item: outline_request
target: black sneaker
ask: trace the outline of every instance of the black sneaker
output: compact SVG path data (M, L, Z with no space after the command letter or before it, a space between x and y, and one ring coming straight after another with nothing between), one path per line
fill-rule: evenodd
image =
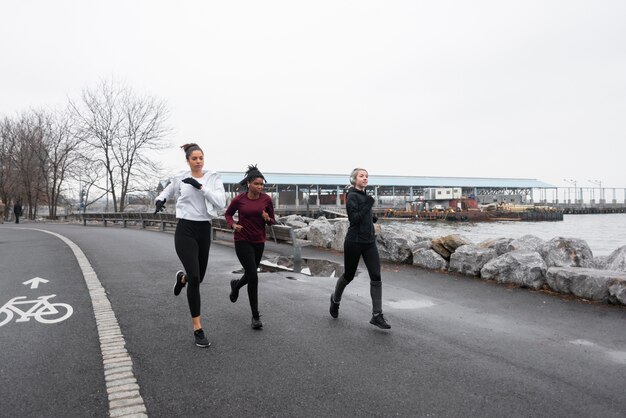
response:
M199 329L195 331L194 330L195 344L199 347L205 348L210 346L211 344L207 339L202 329Z
M176 282L173 289L174 289L174 295L177 296L180 294L181 290L185 287L186 283L182 283L182 277L184 276L184 272L180 270L176 272Z
M252 317L252 320L251 325L252 329L259 330L263 327L263 325L260 319L260 318L261 317L257 318Z
M230 282L231 290L231 292L229 296L231 302L234 303L237 301L239 294L239 289L237 288L237 284L238 280L233 278Z
M339 308L339 303L337 303L334 301L333 294L331 294L330 299L330 307L329 311L331 316L334 318L338 318Z
M382 313L378 314L374 314L370 320L370 324L372 324L380 328L385 329L390 329L391 327L386 321L384 318Z

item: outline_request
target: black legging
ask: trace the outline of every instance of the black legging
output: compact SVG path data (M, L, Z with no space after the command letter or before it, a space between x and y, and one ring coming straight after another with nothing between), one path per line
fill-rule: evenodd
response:
M258 304L258 278L257 269L261 261L264 249L264 243L252 243L244 241L235 241L235 246L236 254L240 262L244 269L244 275L237 281L236 288L239 289L246 285L253 318L259 319Z
M345 241L344 244L344 259L345 273L338 278L334 292L332 296L335 303L340 303L344 288L354 279L360 258L362 257L367 268L370 279L370 293L372 301L373 314L378 314L382 313L382 294L381 265L378 250L375 242L366 244L350 242Z
M193 318L200 316L200 306L201 301L199 287L200 284L203 280L207 267L211 242L211 223L208 221L192 221L184 219L179 219L177 225L175 233L175 246L176 252L184 268L187 285L187 298L192 319Z
M368 273L371 281L381 281L381 265L378 250L375 242L366 244L348 242L344 242L344 262L345 270L344 277L348 282L352 281L356 273L361 255L368 271Z

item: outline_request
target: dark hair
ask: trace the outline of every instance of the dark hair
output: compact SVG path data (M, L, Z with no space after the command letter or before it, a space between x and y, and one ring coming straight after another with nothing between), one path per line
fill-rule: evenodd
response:
M192 152L198 150L202 152L203 154L203 151L198 144L194 143L189 143L181 146L185 153L186 158L188 161Z
M247 184L257 178L262 178L265 183L266 179L257 167L256 163L255 165L248 165L247 171L246 171L244 175L244 179L241 180L239 184L243 186L247 187Z

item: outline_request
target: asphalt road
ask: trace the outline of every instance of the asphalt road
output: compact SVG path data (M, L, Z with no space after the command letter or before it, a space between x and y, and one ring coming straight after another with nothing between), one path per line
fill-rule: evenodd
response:
M56 323L40 323L32 314L29 321L17 322L18 314L0 328L0 417L108 416L109 404L99 337L89 292L74 253L62 239L34 229L48 230L68 238L83 251L106 292L118 322L147 413L152 417L228 416L292 416L573 417L626 417L626 308L588 303L544 293L513 288L462 276L429 272L412 266L383 265L383 306L392 330L384 331L370 325L369 280L364 272L346 290L337 321L328 315L328 301L335 279L287 273L261 273L259 295L264 330L250 329L250 312L244 288L236 305L228 301L229 282L240 267L230 242L213 243L207 276L201 286L204 327L213 346L204 350L194 345L185 292L173 297L174 272L181 267L174 250L172 233L110 227L25 223L0 225L0 324L6 317L7 301L20 296L35 303L39 297L53 295L47 302L72 306L72 315ZM339 253L305 247L304 257L342 261ZM289 252L290 246L267 243L266 256ZM36 277L48 280L34 288L25 282Z

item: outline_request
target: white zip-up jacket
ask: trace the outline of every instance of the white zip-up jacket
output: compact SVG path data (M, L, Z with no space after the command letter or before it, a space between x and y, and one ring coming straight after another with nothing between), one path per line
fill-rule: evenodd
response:
M159 195L155 200L161 200L166 199L170 202L174 197L176 200L176 218L194 221L208 221L218 215L218 210L224 208L226 203L225 191L221 177L218 172L207 170L203 170L203 177L195 179L203 185L201 190L181 181L186 178L192 177L191 170L186 170L172 177L169 184Z

